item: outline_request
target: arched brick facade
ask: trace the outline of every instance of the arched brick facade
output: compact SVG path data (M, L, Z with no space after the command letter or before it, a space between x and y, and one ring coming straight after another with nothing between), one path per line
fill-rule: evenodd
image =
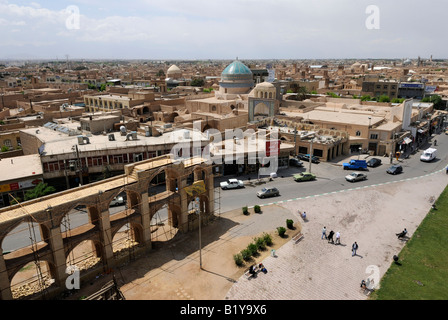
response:
M95 253L101 261L100 268L114 268L116 261L113 254L112 243L113 236L127 223L131 226L131 230L142 251L151 251L151 237L150 222L154 214L164 205L168 205L169 222L181 232L188 232L188 197L184 188L188 186L187 177L194 173L195 181L204 180L207 192L201 196L201 204L205 221L213 213L214 197L213 174L210 166L201 158L194 158L174 163L169 155L166 155L126 166L124 175L26 202L0 210L0 243L18 225L31 219L39 225L42 240L34 246L20 249L10 253L0 252L0 299L5 300L12 299L11 280L18 271L29 262L36 261L36 252L40 261L48 263L50 275L56 281L49 289L56 294L65 290L67 258L72 250L83 241L88 240L92 241ZM85 205L89 219L88 223L67 232L61 232L61 225L65 216L78 205ZM127 210L111 215L109 211L109 205L113 198L123 191L126 191L128 201ZM165 172L166 180L166 191L153 195L147 194L150 181L161 172Z

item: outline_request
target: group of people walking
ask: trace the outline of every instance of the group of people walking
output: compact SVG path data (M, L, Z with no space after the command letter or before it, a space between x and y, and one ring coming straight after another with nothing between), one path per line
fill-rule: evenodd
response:
M325 226L324 226L322 230L322 235L321 239L325 239L324 238L333 244L340 244L340 233L339 231L335 233L333 230L330 231L328 235L326 234L327 230ZM334 235L336 239L335 240L333 239Z
M339 231L335 233L332 229L327 236L327 228L324 226L322 230L321 240L322 239L326 238L324 239L328 240L328 243L337 244L341 244L340 240L341 236ZM358 246L357 242L354 242L352 245L352 256L356 255L357 249L358 251ZM335 239L332 238L335 237Z

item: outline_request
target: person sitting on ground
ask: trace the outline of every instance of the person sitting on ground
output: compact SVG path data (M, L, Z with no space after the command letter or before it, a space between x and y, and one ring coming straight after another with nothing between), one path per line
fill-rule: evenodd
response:
M264 273L266 274L267 272L267 270L261 262L259 265L259 269Z
M403 238L407 233L406 227L401 233L396 234L397 237L399 238Z
M249 271L250 274L255 275L256 273L255 269L255 265L251 265L253 266L250 266Z
M366 289L366 281L364 280L363 279L360 285L360 286L362 289Z

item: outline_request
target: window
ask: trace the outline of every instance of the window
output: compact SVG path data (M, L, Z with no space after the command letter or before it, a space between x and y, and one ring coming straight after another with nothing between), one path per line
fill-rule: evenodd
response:
M52 163L48 163L48 171L51 172L59 171L59 162L50 162Z
M319 157L323 157L323 150L318 149L314 149L313 151L313 155Z
M361 136L361 132L359 131L357 131L356 134L356 136Z
M12 148L12 143L10 139L5 139L4 142L4 146L11 148Z
M378 138L378 134L373 134L373 132L370 136L370 139L375 140L379 139Z
M101 157L96 157L92 158L92 165L95 166L102 166L103 162L103 158Z
M113 164L117 164L125 162L123 160L123 156L121 155L114 155L112 159L113 163Z

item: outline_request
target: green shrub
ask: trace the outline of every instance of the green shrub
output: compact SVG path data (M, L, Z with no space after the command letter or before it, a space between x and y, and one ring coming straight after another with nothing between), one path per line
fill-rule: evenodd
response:
M254 256L258 254L258 248L256 244L255 243L251 243L247 246L247 250L249 250L251 254L251 256Z
M233 257L236 264L236 265L241 266L243 263L243 257L241 253L237 253L239 254L235 254Z
M270 235L266 233L263 235L263 239L265 243L267 246L271 246L272 244L272 239L271 235Z
M259 205L255 205L254 208L255 213L260 213L261 211L261 207Z
M240 253L242 257L245 261L247 261L251 259L252 255L251 251L246 248L247 249L243 249Z
M289 219L287 219L286 222L286 224L289 229L293 229L293 224L294 224L293 220Z
M286 228L282 227L278 227L277 230L280 237L284 237L285 231L286 233Z
M242 208L243 214L248 215L249 214L248 207L246 206Z
M259 251L260 250L265 250L266 248L266 244L265 240L261 237L255 239L255 243Z

